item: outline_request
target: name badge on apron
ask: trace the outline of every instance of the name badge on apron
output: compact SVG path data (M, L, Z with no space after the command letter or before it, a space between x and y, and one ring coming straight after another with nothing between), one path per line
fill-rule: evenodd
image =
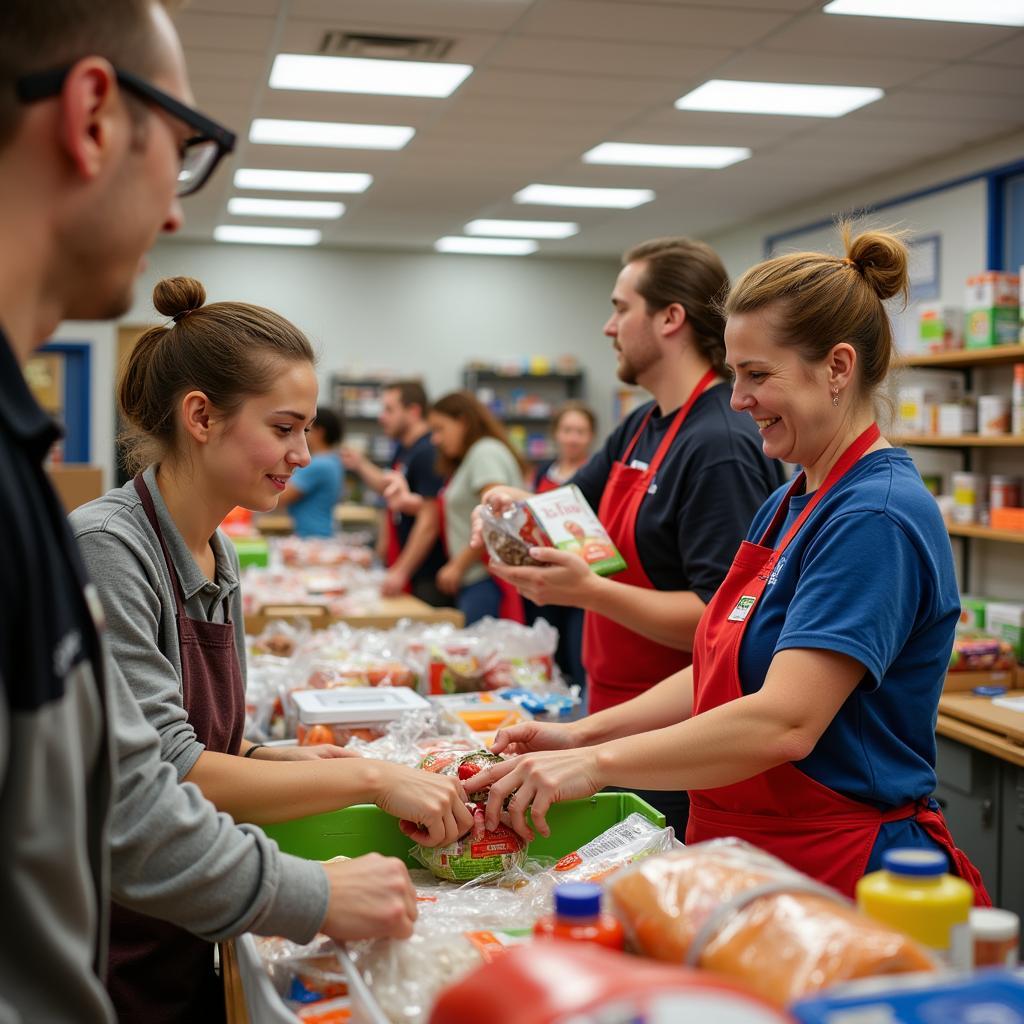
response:
M649 463L634 458L629 464L629 468L641 471L647 471L649 468Z
M735 607L728 617L728 621L735 622L743 622L748 616L756 601L756 596L745 595L740 597Z

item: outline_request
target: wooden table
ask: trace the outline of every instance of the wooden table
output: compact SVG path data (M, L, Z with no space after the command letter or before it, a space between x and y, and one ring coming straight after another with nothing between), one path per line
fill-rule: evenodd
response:
M428 623L449 623L460 629L464 624L464 615L455 608L436 608L411 595L401 595L396 597L380 598L372 608L364 614L337 617L331 616L324 605L286 605L266 606L259 612L245 617L246 633L257 636L265 627L267 622L275 619L306 618L314 628L324 628L336 622L344 622L356 628L391 629L402 619Z
M224 987L227 1024L249 1024L250 1019L237 963L237 958L234 941L227 941L220 944L221 973Z
M334 522L343 530L376 530L379 520L379 510L372 507L347 503L341 503L334 508ZM253 523L263 536L286 536L294 533L294 524L292 518L286 513L268 513L256 515Z
M946 693L940 699L937 733L958 741L1024 768L1024 712L1002 708L994 704L991 698L980 697L970 692ZM1007 692L1006 697L1024 697L1024 688Z

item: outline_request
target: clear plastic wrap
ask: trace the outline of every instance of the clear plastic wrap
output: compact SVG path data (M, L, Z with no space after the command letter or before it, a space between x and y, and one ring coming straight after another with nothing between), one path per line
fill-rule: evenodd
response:
M936 969L933 958L910 938L857 912L844 898L792 869L779 860L738 839L722 839L702 843L646 859L616 874L608 883L612 909L620 917L634 946L643 954L672 963L686 963L736 978L774 1005L781 1006L840 981L868 976Z
M420 877L422 872L414 872L420 913L410 940L379 940L351 943L349 948L356 965L385 1015L395 1024L424 1024L436 997L445 986L514 945L530 937L534 918L528 901L513 889L475 885L455 886Z
M360 739L352 739L348 745L348 749L366 757L416 767L425 755L442 750L474 751L480 749L480 741L462 721L434 708L421 712L409 713L390 723L381 738L370 742Z
M499 514L486 505L480 507L479 512L484 543L488 554L492 560L508 566L529 566L540 567L546 565L529 556L530 548L543 545L544 541L537 533L535 522L523 502L516 502Z
M326 936L319 934L309 944L301 945L279 937L256 937L256 947L267 968L276 989L291 1008L313 1005L348 996L348 985L341 959L347 954Z

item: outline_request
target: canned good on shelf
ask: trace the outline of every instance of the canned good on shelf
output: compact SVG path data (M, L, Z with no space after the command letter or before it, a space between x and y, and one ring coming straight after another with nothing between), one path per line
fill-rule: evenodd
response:
M1021 506L1021 482L1019 477L1007 475L994 475L990 478L989 489L989 509L1006 508L1016 508Z
M981 436L992 436L1006 434L1010 429L1010 404L1009 399L1001 395L981 395L978 399L978 431Z
M953 502L952 517L954 522L965 524L980 522L984 496L986 495L987 479L983 474L964 472L954 472L952 476Z

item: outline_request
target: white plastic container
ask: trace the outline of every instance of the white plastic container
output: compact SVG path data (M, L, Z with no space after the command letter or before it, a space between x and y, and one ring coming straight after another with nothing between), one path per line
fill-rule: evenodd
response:
M983 474L964 472L952 473L953 504L951 517L955 523L968 524L980 521L980 516L987 490L987 479Z
M978 433L983 436L995 436L1008 433L1010 429L1010 401L1003 395L983 395L978 397Z
M340 687L329 689L317 689L294 691L292 697L298 710L299 721L305 724L327 724L354 725L393 721L409 711L426 711L430 706L429 702L417 693L405 687Z
M939 406L938 421L938 433L942 436L957 436L977 432L977 415L974 405L966 401L950 403L944 403Z

